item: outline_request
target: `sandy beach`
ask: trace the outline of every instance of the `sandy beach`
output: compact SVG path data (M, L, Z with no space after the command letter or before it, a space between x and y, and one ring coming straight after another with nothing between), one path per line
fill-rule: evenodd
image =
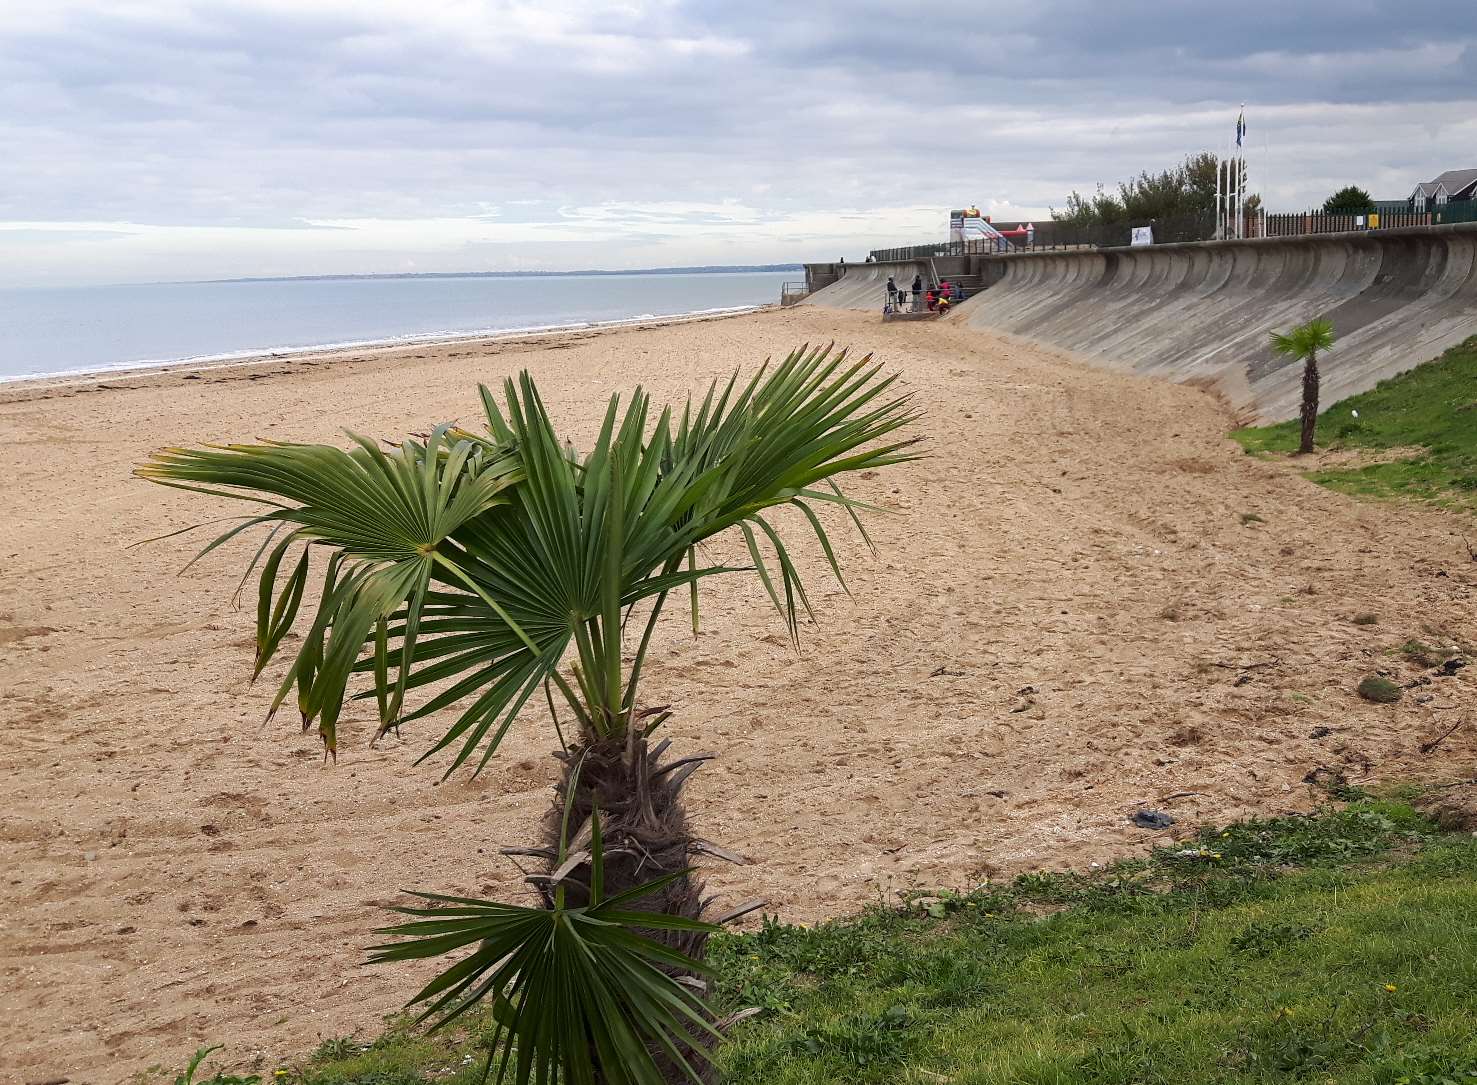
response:
M868 524L880 554L837 528L853 598L834 585L813 545L799 546L820 617L795 652L758 582L738 577L709 589L700 637L676 619L664 626L644 684L676 709L669 734L680 749L721 754L688 789L700 831L753 862L712 865L709 882L727 902L763 895L782 920L816 922L916 886L966 886L1032 869L1087 868L1193 832L1202 823L1313 808L1324 796L1303 777L1324 765L1357 783L1469 773L1477 750L1477 717L1428 756L1419 746L1473 709L1477 666L1413 689L1394 707L1360 702L1353 686L1378 667L1408 682L1421 675L1393 652L1405 640L1476 641L1477 572L1461 537L1477 538L1471 519L1420 507L1359 502L1315 487L1287 464L1254 460L1226 438L1230 414L1206 392L1095 368L953 323L883 325L871 314L799 308L693 323L492 342L461 342L0 387L0 470L9 511L0 578L0 696L10 728L1 762L7 809L0 836L0 1080L117 1082L154 1063L178 1068L198 1044L226 1042L230 1062L270 1067L327 1037L372 1030L430 974L420 967L358 967L400 888L488 895L520 895L519 873L496 850L527 841L556 775L547 715L531 707L487 772L438 784L445 764L412 762L441 734L433 718L372 749L373 703L347 709L336 767L286 713L263 725L273 682L248 688L254 614L231 603L249 548L219 553L177 576L204 540L188 535L128 546L240 508L135 481L130 469L155 447L231 439L336 440L342 428L391 439L442 421L477 422L477 386L530 368L561 427L588 438L610 393L641 382L662 402L805 342L845 343L901 371L925 410L931 457L853 483L853 493L892 510ZM1168 833L1132 828L1129 815L1147 805L1179 819Z

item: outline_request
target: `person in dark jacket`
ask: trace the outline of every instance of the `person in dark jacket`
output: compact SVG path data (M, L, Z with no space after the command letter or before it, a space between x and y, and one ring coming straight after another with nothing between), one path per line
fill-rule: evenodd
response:
M916 312L923 293L923 282L921 274L916 274L912 284L913 306Z

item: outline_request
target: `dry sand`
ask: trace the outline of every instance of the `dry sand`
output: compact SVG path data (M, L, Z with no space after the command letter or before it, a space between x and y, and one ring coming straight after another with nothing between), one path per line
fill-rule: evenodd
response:
M371 751L369 711L351 708L337 768L286 717L261 724L270 689L246 687L253 617L229 602L245 553L215 557L176 577L197 544L188 536L128 550L129 544L216 515L213 502L132 480L129 468L155 446L225 439L333 439L340 425L387 438L443 420L476 421L475 384L530 367L563 425L587 432L610 390L642 381L662 400L806 340L853 343L901 370L927 410L933 458L856 482L854 492L896 510L872 523L880 558L850 537L842 548L855 600L829 586L816 555L808 562L823 618L794 653L758 584L739 578L708 591L705 633L694 639L671 621L647 677L647 695L676 705L671 735L682 750L722 753L690 789L697 824L754 864L714 867L710 880L728 902L762 894L784 920L811 921L848 912L909 886L966 885L1024 870L1101 864L1211 821L1310 808L1319 797L1302 779L1316 765L1340 766L1355 781L1471 772L1477 717L1427 757L1417 747L1472 706L1477 668L1411 690L1397 707L1363 704L1351 689L1376 666L1416 678L1390 651L1406 639L1471 638L1477 572L1459 538L1472 522L1423 508L1362 503L1316 488L1286 466L1250 459L1227 439L1224 409L1201 391L1095 370L950 324L879 324L873 316L802 308L694 325L574 335L543 343L453 344L365 354L0 390L0 469L9 517L0 550L0 680L6 719L0 932L0 1081L118 1082L151 1062L178 1066L198 1043L226 1041L235 1060L275 1062L325 1037L373 1028L427 973L415 967L358 968L364 946L400 887L505 895L521 888L497 846L527 841L555 773L547 722L533 710L485 775L436 785L442 767L411 763L438 733L432 720ZM1168 835L1130 828L1127 816L1144 802L1181 819Z

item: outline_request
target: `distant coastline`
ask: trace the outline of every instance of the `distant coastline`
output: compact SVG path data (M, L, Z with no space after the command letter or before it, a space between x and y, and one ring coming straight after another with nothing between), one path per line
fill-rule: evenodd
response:
M452 279L625 276L769 273L801 271L805 265L799 263L752 265L713 265L632 269L591 269L556 271L540 270L518 271L414 272L280 276L254 276L173 282L166 285L186 285L191 282L215 284L228 283L316 281L404 280L415 279Z

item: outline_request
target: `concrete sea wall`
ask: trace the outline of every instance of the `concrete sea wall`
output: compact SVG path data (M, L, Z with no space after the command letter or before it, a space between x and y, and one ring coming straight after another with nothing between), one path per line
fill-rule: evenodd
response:
M809 295L804 303L834 308L881 311L885 300L887 279L892 276L900 289L910 289L915 276L921 275L925 283L931 285L933 272L928 261L831 265L839 269L839 278ZM935 260L942 275L946 277L965 261L960 258L940 258Z
M1294 417L1300 400L1301 363L1272 353L1268 335L1317 316L1332 320L1337 342L1322 364L1324 406L1428 360L1477 331L1477 223L1288 238L1164 245L1130 249L1042 252L978 258L993 286L961 305L949 320L1006 332L1070 351L1086 360L1207 387L1224 396L1245 421L1268 422ZM816 304L879 309L887 274L913 276L914 265L849 266L839 281L811 297Z

